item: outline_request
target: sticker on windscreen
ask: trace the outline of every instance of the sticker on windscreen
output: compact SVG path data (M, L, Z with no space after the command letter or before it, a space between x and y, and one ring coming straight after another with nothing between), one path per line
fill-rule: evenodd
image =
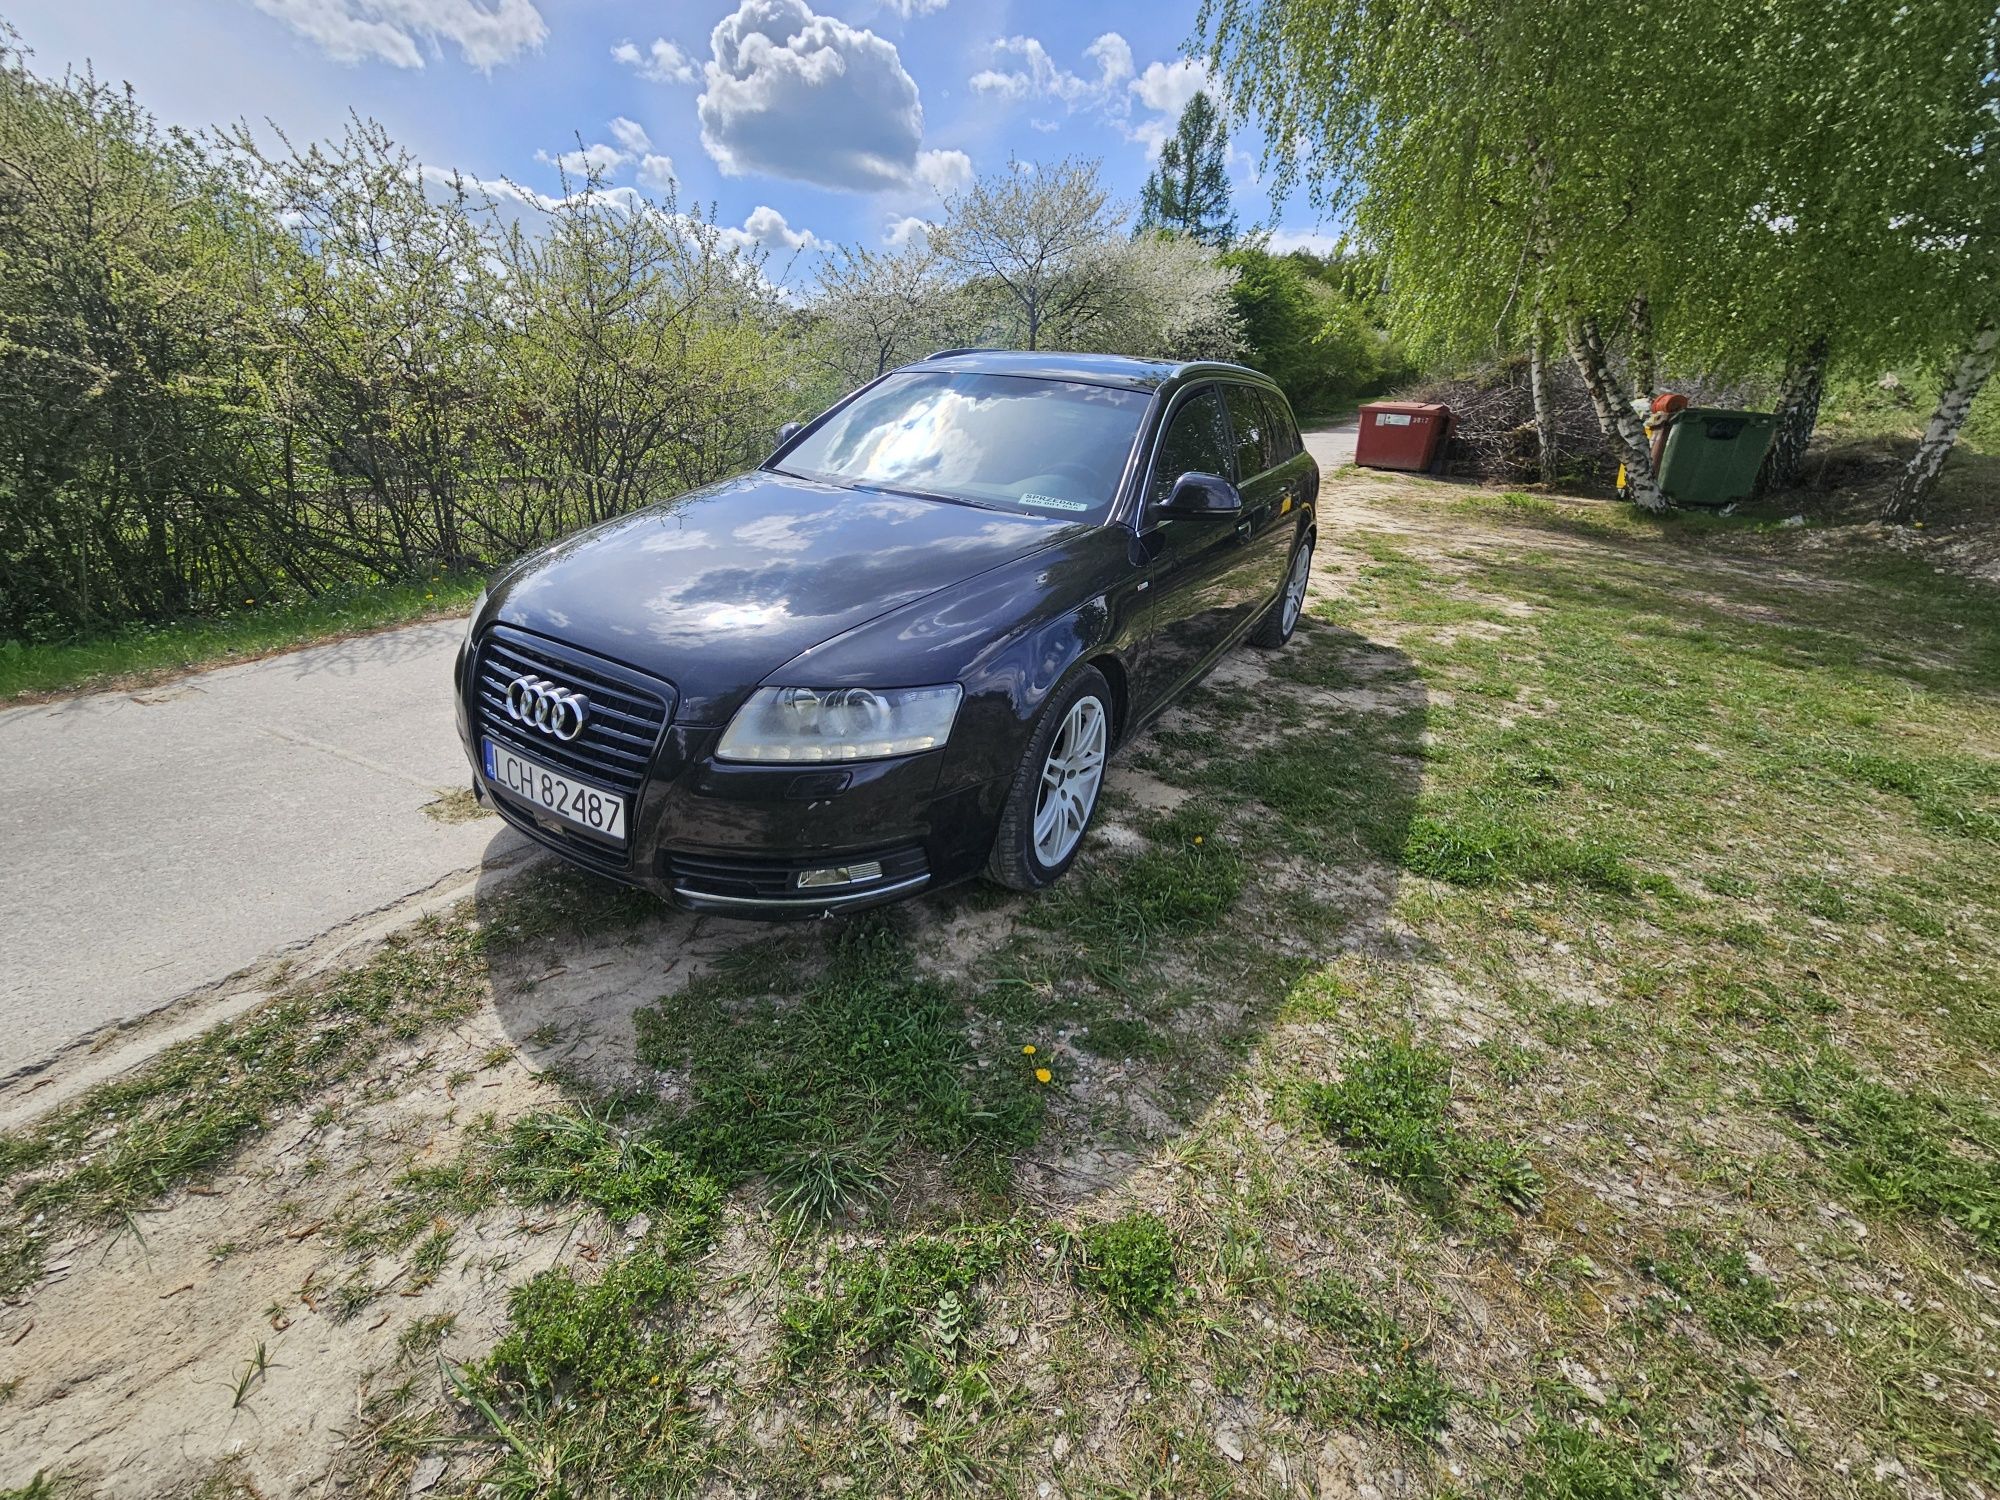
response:
M1021 504L1068 511L1085 511L1090 508L1088 503L1030 492L1024 492L1019 498Z

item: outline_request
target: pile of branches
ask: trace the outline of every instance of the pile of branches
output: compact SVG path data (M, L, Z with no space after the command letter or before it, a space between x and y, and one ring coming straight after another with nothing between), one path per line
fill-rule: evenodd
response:
M1454 413L1452 433L1439 467L1442 474L1513 484L1535 484L1541 475L1528 359L1525 354L1491 362L1462 373L1428 379L1397 392L1395 399L1442 403ZM1582 378L1569 360L1551 358L1548 373L1549 396L1555 420L1557 483L1569 486L1608 488L1614 483L1619 461L1604 437ZM1745 388L1699 379L1673 379L1662 382L1662 388L1685 394L1696 405L1745 406L1753 404Z

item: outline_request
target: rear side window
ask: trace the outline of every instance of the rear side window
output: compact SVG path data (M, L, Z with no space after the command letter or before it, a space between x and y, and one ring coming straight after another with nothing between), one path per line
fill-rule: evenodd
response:
M1182 402L1175 410L1161 441L1150 493L1155 504L1167 500L1177 479L1186 472L1203 472L1231 478L1230 443L1221 400L1213 387L1207 387Z
M1301 440L1286 403L1282 398L1269 392L1263 392L1262 398L1269 412L1268 433L1270 443L1271 465L1281 464L1298 455L1302 450Z
M1232 385L1227 388L1227 400L1234 432L1238 476L1245 479L1266 471L1273 463L1268 452L1269 419L1259 393L1247 387Z

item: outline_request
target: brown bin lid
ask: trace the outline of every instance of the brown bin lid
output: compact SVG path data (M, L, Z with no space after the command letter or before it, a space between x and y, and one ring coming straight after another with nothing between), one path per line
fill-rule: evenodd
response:
M1388 401L1365 403L1358 409L1362 412L1381 412L1401 414L1440 416L1447 414L1449 409L1446 405L1437 403Z

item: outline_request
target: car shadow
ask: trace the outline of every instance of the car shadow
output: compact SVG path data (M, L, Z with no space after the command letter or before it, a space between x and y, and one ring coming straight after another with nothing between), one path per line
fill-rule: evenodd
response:
M779 1186L794 1159L838 1157L878 1188L856 1201L904 1216L1017 1201L1055 1209L1105 1191L1173 1145L1233 1082L1299 986L1352 950L1402 952L1408 944L1394 917L1402 853L1420 786L1428 699L1421 677L1400 650L1310 616L1284 652L1233 652L1195 691L1119 752L1082 858L1056 888L1031 896L970 884L853 917L775 926L688 913L549 861L479 881L496 1015L522 1058L591 1109L633 1109L634 1127L726 1147L742 1178Z

